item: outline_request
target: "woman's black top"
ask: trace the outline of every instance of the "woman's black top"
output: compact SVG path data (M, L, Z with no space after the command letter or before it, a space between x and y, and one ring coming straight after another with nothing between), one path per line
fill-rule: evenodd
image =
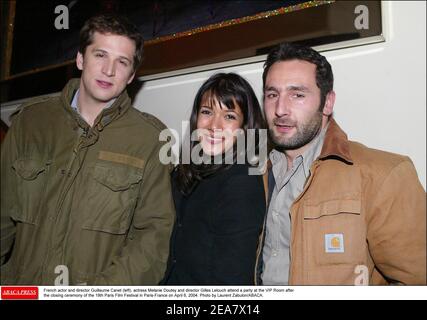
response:
M172 182L174 198L176 209L176 220L171 239L170 254L166 274L161 284L168 285L252 285L254 281L254 270L257 246L266 210L263 182L261 175L248 175L249 166L236 164L230 167L202 180L188 197L183 196L176 186L176 171L172 176Z

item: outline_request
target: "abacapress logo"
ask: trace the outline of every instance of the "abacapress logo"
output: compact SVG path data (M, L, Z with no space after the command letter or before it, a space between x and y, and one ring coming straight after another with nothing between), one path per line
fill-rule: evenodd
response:
M10 287L1 287L1 299L5 300L32 299L38 299L38 287L21 287L14 286Z

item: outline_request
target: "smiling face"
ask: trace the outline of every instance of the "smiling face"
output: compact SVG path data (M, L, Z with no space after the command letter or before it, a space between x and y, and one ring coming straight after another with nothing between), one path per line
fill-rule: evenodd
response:
M236 104L234 109L229 109L223 104L219 102L216 98L211 96L210 92L207 92L203 95L197 117L197 128L199 131L199 139L204 153L211 156L215 156L224 153L232 147L237 139L236 136L236 130L242 128L244 117L240 107Z
M80 99L87 105L103 106L107 103L121 94L132 80L135 74L133 67L133 59L135 52L135 45L132 40L124 36L95 32L93 36L93 42L86 49L84 55L78 52L76 62L78 69L82 70L80 86Z
M277 146L286 150L295 150L299 153L302 153L306 146L312 141L322 128L326 126L328 118L332 113L334 98L335 97L333 92L328 93L324 107L320 106L321 100L320 90L316 83L316 65L302 60L290 60L274 63L267 74L264 92L264 103L265 113L269 128L271 138Z

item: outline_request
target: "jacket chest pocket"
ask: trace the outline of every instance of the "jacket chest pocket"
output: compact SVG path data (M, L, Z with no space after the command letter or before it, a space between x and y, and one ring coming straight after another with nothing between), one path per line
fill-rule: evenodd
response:
M320 266L341 265L349 264L353 265L362 264L366 261L367 248L366 239L366 233L364 219L361 213L361 201L360 196L352 199L348 199L328 200L315 205L307 203L303 204L304 218L303 224L304 232L304 249L310 266L316 265Z
M93 175L93 181L87 196L88 202L87 215L83 225L83 229L95 231L100 231L115 234L125 234L129 228L138 197L139 190L142 177L142 173L136 168L124 165L111 163L102 163L95 164Z
M14 161L13 165L12 165L18 177L17 190L19 202L18 204L18 209L13 215L13 219L18 222L33 224L37 224L39 208L42 202L46 188L46 184L48 179L49 166L52 162L50 160L46 160L30 158L21 158Z

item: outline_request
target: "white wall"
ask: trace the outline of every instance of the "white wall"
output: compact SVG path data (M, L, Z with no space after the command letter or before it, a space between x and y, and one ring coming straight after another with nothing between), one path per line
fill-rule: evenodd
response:
M335 107L335 118L351 139L356 140L368 146L410 156L416 167L421 182L426 189L426 2L393 1L383 3L384 29L385 42L323 52L333 66L337 99ZM222 71L229 72L236 72L244 76L252 85L260 100L262 96L262 61L235 66L215 67L209 71L186 70L190 74L170 76L155 80L147 80L135 98L135 106L140 110L154 114L168 126L181 132L181 120L188 120L194 96L200 86L211 74ZM16 106L16 103L9 103L2 106L1 115L4 120Z
M344 49L334 50L323 53L332 64L335 78L335 89L337 96L335 107L335 118L351 139L356 140L370 147L407 155L413 160L424 188L426 188L426 2L395 2L384 3L384 35L387 41L379 43ZM211 74L222 71L240 73L251 83L260 100L262 96L262 62L242 65L147 81L137 96L135 106L143 106L139 109L157 115L166 125L181 132L181 120L188 120L194 96L200 86Z

